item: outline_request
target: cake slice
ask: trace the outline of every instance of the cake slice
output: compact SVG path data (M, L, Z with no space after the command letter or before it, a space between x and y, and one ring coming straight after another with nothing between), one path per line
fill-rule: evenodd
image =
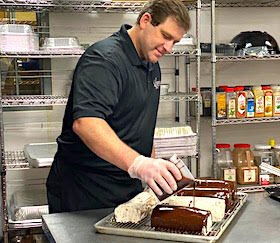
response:
M140 193L133 198L131 200L116 207L114 211L115 217L116 222L125 223L137 223L147 216L158 202L158 200L156 196L151 192L150 192L145 191Z
M212 219L210 211L203 210L196 208L192 207L174 206L162 205L158 205L152 210L151 221L151 226L158 230L164 230L168 229L170 230L185 231L189 233L196 233L206 235L208 234L212 227Z
M221 221L224 217L225 216L226 204L224 199L215 198L207 197L203 197L183 196L172 196L163 201L164 204L175 206L195 207L200 209L207 210L211 212L213 222L217 222Z

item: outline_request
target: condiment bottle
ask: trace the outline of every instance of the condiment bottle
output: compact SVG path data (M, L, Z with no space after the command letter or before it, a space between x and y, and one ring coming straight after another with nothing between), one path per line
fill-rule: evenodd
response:
M267 117L272 117L273 111L273 94L270 86L268 85L264 85L266 86L262 86L263 94L264 92L264 116Z
M246 117L249 118L253 118L255 115L255 102L254 95L250 86L245 86L244 89L246 92Z
M221 91L216 93L216 99L217 115L217 119L225 119L227 117L226 108L226 93Z
M276 116L280 116L280 86L278 85L272 85L271 87L273 94L273 116L278 117Z
M233 164L232 156L232 152L230 148L230 144L216 144L217 156L218 173L218 178L224 180L236 182L236 169Z
M233 88L236 93L236 104L237 108L236 113L236 118L245 118L246 116L246 92L244 90L244 86L237 86Z
M226 94L227 110L227 118L231 119L232 118L236 118L236 93L234 92L234 88L232 87L226 87L225 90Z
M255 101L255 117L264 117L264 96L263 91L261 86L255 86L254 85L253 90Z

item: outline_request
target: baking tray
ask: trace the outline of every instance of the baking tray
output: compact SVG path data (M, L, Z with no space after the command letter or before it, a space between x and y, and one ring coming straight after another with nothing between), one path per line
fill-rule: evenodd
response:
M213 242L217 241L240 210L248 198L246 193L238 192L237 195L237 202L235 206L231 212L226 213L225 218L220 222L214 223L210 232L206 236L197 234L197 235L171 230L161 231L157 231L152 227L150 225L150 215L137 224L127 223L117 223L114 218L114 212L101 220L94 225L96 229L99 233L110 234L135 237L156 239L165 240L175 241L190 242Z

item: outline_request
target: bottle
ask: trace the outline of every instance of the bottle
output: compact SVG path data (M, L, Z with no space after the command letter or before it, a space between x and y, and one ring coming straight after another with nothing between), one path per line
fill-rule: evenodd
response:
M263 94L264 92L264 116L267 117L272 117L273 111L273 94L270 86L268 85L264 85L266 86L262 86Z
M233 88L236 93L236 107L237 105L236 114L236 118L245 118L246 116L246 92L244 90L244 86L237 86Z
M263 91L261 86L255 86L254 85L253 90L255 101L255 117L264 117L264 96Z
M231 119L232 118L236 118L236 93L234 92L234 88L232 87L226 87L225 90L226 94L227 112L227 118Z
M244 87L245 92L246 90L246 117L249 118L253 118L255 115L255 102L254 95L250 86L246 86L247 87Z
M236 168L233 164L232 156L232 152L230 148L230 144L216 144L217 156L218 174L217 172L218 178L218 179L236 182Z
M273 94L273 116L277 117L280 116L280 86L278 85L272 85L271 87Z
M226 93L222 91L220 91L216 93L216 102L217 112L216 110L217 114L217 119L225 119L227 117L226 108L227 104L226 103Z

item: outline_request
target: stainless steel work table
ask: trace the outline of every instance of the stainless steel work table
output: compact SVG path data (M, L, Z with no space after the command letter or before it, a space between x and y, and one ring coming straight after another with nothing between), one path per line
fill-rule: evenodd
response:
M269 198L267 192L258 192L256 193L249 193L247 201L240 211L223 234L218 242L227 242L234 243L238 242L255 243L276 243L280 242L280 203ZM143 243L150 242L148 243L172 242L168 241L156 240L140 238L128 237L113 235L100 234L95 231L94 224L98 221L112 212L112 209L101 209L97 210L94 210L46 215L43 216L43 229L50 241L60 243L88 243L92 242L97 243L103 243L107 242L114 243Z

